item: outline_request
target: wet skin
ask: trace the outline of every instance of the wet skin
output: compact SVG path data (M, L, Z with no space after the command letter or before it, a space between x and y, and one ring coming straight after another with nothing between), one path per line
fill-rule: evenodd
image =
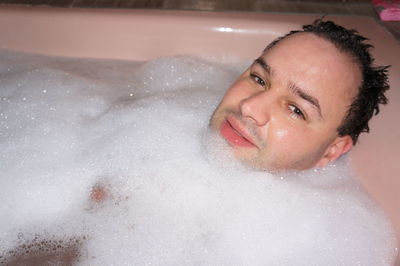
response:
M338 136L337 129L344 118L361 82L361 73L358 66L348 55L341 52L331 43L311 33L297 33L283 40L269 50L265 51L237 80L227 91L213 115L210 121L210 127L215 130L232 146L235 156L246 164L256 168L269 170L306 169L314 167L321 167L336 159L351 149L352 143L350 136Z

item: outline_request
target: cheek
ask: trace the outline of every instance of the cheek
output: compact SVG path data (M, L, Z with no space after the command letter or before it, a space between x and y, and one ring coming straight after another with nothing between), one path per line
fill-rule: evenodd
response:
M304 130L289 123L285 123L287 124L276 125L276 127L271 127L270 136L274 146L281 150L289 150L289 149L293 151L297 150L301 150L305 147L303 146L310 141L307 136L308 134Z
M225 94L223 98L222 103L227 104L236 104L240 102L241 100L242 99L246 97L246 86L245 82L241 81L237 81L231 86Z
M289 130L285 128L286 129L278 129L275 133L275 137L277 140L284 141L288 136L289 134L290 136L290 132Z

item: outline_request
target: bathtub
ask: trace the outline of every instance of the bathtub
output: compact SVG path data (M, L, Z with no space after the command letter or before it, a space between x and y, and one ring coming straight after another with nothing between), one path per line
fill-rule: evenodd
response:
M181 11L95 9L1 6L0 11L0 47L11 50L42 54L75 57L104 58L134 60L147 60L162 56L195 54L204 56L212 60L247 60L256 58L263 49L270 41L292 29L297 29L300 25L312 22L319 15L253 13L237 12L205 12ZM375 48L376 64L392 65L390 79L391 89L388 94L390 104L381 109L381 114L370 122L371 132L360 136L360 141L350 153L351 165L357 177L376 201L385 209L393 224L400 240L400 118L400 47L398 42L376 21L371 18L362 16L328 16L328 18L348 27L354 28L369 37Z

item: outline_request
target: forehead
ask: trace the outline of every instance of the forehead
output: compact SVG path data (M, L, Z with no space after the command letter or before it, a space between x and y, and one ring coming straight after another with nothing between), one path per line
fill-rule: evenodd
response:
M347 111L347 107L356 95L361 81L361 73L358 66L351 57L338 50L335 45L328 41L311 33L297 33L282 40L270 49L265 51L262 56L271 68L274 78L284 83L292 82L313 95L321 102L323 112L335 112L339 109L344 109L343 113Z

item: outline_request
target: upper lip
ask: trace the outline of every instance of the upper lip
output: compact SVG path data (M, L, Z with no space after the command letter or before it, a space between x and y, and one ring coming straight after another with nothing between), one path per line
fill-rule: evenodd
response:
M227 121L235 131L252 144L256 146L256 145L253 139L246 128L245 127L241 125L240 121L234 117L230 117L232 116L226 118Z

